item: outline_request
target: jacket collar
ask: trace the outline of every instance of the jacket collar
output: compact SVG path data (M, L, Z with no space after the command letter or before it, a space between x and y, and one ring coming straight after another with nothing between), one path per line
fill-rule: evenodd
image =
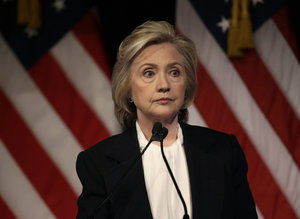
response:
M135 157L139 154L140 150L139 149L139 144L137 138L136 128L137 127L133 126L117 136L116 141L106 150L105 155L107 158L116 160L118 163L122 163L134 158Z

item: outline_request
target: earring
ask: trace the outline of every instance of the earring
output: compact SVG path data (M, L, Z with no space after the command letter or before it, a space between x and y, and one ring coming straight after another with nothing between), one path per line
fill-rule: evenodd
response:
M133 97L129 97L128 99L130 103L133 103L134 102L132 98Z

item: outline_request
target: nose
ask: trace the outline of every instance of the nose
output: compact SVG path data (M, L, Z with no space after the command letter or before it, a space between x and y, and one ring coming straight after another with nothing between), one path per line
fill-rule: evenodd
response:
M162 92L164 93L169 91L170 89L170 84L167 74L163 73L160 73L157 81L157 88L158 92Z

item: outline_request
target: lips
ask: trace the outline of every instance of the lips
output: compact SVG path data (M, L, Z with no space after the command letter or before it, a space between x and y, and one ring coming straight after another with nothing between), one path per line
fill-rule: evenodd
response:
M160 98L154 101L157 103L162 104L166 104L170 102L171 101L173 100L170 98Z

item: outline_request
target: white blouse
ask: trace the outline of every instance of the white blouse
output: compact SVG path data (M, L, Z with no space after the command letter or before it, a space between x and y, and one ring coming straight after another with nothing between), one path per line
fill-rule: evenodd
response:
M184 209L181 201L163 160L161 152L160 143L158 145L151 143L147 150L144 154L142 158L144 172L145 182L153 218L156 219L182 219L184 214ZM192 218L191 212L192 212L190 188L189 177L186 158L183 143L183 137L180 125L179 125L177 139L171 146L164 146L164 152L184 199L186 203L189 216ZM141 152L146 145L148 142L137 122L136 121L136 126Z

